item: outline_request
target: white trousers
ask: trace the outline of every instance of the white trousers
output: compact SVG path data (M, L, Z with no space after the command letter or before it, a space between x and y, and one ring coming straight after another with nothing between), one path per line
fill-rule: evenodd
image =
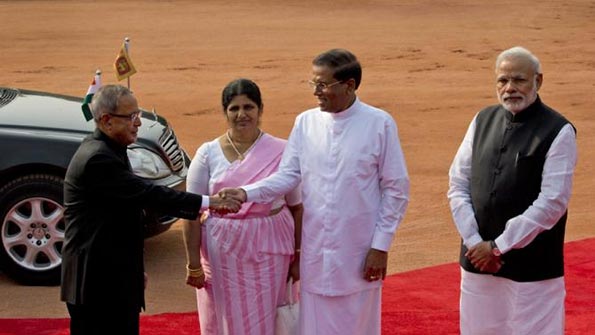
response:
M326 296L310 293L302 290L300 294L300 335L381 335L381 288L376 288L367 290L344 296Z
M476 274L461 269L460 324L461 335L563 335L564 331L565 309L564 310L565 286L564 277L534 282L516 282L508 279L485 274Z

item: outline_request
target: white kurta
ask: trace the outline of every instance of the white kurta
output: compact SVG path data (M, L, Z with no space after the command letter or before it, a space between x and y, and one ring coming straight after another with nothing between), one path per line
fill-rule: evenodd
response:
M461 283L460 324L462 334L562 334L564 327L564 302L565 290L563 277L534 282L515 282L511 280L486 274L473 274L462 269ZM540 233L553 227L567 209L572 187L572 179L577 157L575 133L571 125L567 124L560 131L548 150L542 173L541 190L537 199L522 214L508 220L503 233L494 240L502 253L527 246ZM470 125L461 145L450 168L450 187L448 193L453 219L464 244L470 248L483 240L479 233L471 201L471 162L475 123L475 117Z
M295 187L301 180L304 209L301 252L301 289L313 293L328 296L346 295L368 289L381 287L381 281L368 282L363 279L363 269L366 255L370 248L388 251L398 225L403 218L408 203L409 180L395 122L388 113L365 104L357 99L351 107L339 113L322 112L319 108L308 110L297 117L286 147L278 172L259 182L245 187L249 201L268 202Z
M495 241L500 251L505 253L512 249L518 249L526 246L541 232L552 228L566 211L570 197L572 186L572 179L577 157L575 134L571 125L567 124L562 128L550 147L543 167L541 189L539 196L525 212L518 216L510 219L507 223L504 231ZM451 166L449 174L450 180L450 187L447 195L449 199L451 210L455 224L465 245L470 248L482 241L475 218L471 200L470 182L471 178L471 161L475 123L475 117L469 127L467 132Z

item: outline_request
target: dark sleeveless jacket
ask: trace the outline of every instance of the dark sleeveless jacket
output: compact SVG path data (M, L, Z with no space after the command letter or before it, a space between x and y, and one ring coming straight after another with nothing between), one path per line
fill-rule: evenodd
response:
M482 240L493 240L502 233L508 220L521 214L536 200L541 190L542 172L547 153L552 143L564 125L570 123L565 118L547 106L537 97L536 101L525 110L514 115L506 110L500 105L488 107L481 111L476 118L476 127L472 152L471 187L471 199ZM538 281L563 276L564 272L563 259L563 245L567 213L565 213L552 229L541 233L528 245L521 249L513 249L503 255L504 265L496 275L520 282ZM462 243L460 260L461 266L467 271L479 273L464 255L467 249Z

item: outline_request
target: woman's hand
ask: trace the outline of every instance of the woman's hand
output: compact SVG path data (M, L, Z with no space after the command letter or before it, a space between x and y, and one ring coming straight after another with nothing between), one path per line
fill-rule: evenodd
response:
M300 277L300 265L299 252L295 254L293 259L289 267L288 278L289 279L290 278L295 282L299 281Z
M186 279L186 283L187 285L192 286L198 289L204 287L205 282L205 278L204 273L202 276L196 277L190 276L188 275Z
M204 287L205 283L205 275L203 270L201 266L193 267L187 265L186 268L187 271L186 282L187 285L192 286L198 289Z

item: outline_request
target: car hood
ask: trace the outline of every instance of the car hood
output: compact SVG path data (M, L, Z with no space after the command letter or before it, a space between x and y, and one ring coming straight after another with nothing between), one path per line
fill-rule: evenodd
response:
M94 120L86 121L81 109L83 98L28 90L7 88L0 87L0 127L28 128L61 130L65 132L71 132L90 133L96 128ZM166 120L154 114L143 111L142 116L142 125L139 130L139 138L150 134L162 133L167 126Z

